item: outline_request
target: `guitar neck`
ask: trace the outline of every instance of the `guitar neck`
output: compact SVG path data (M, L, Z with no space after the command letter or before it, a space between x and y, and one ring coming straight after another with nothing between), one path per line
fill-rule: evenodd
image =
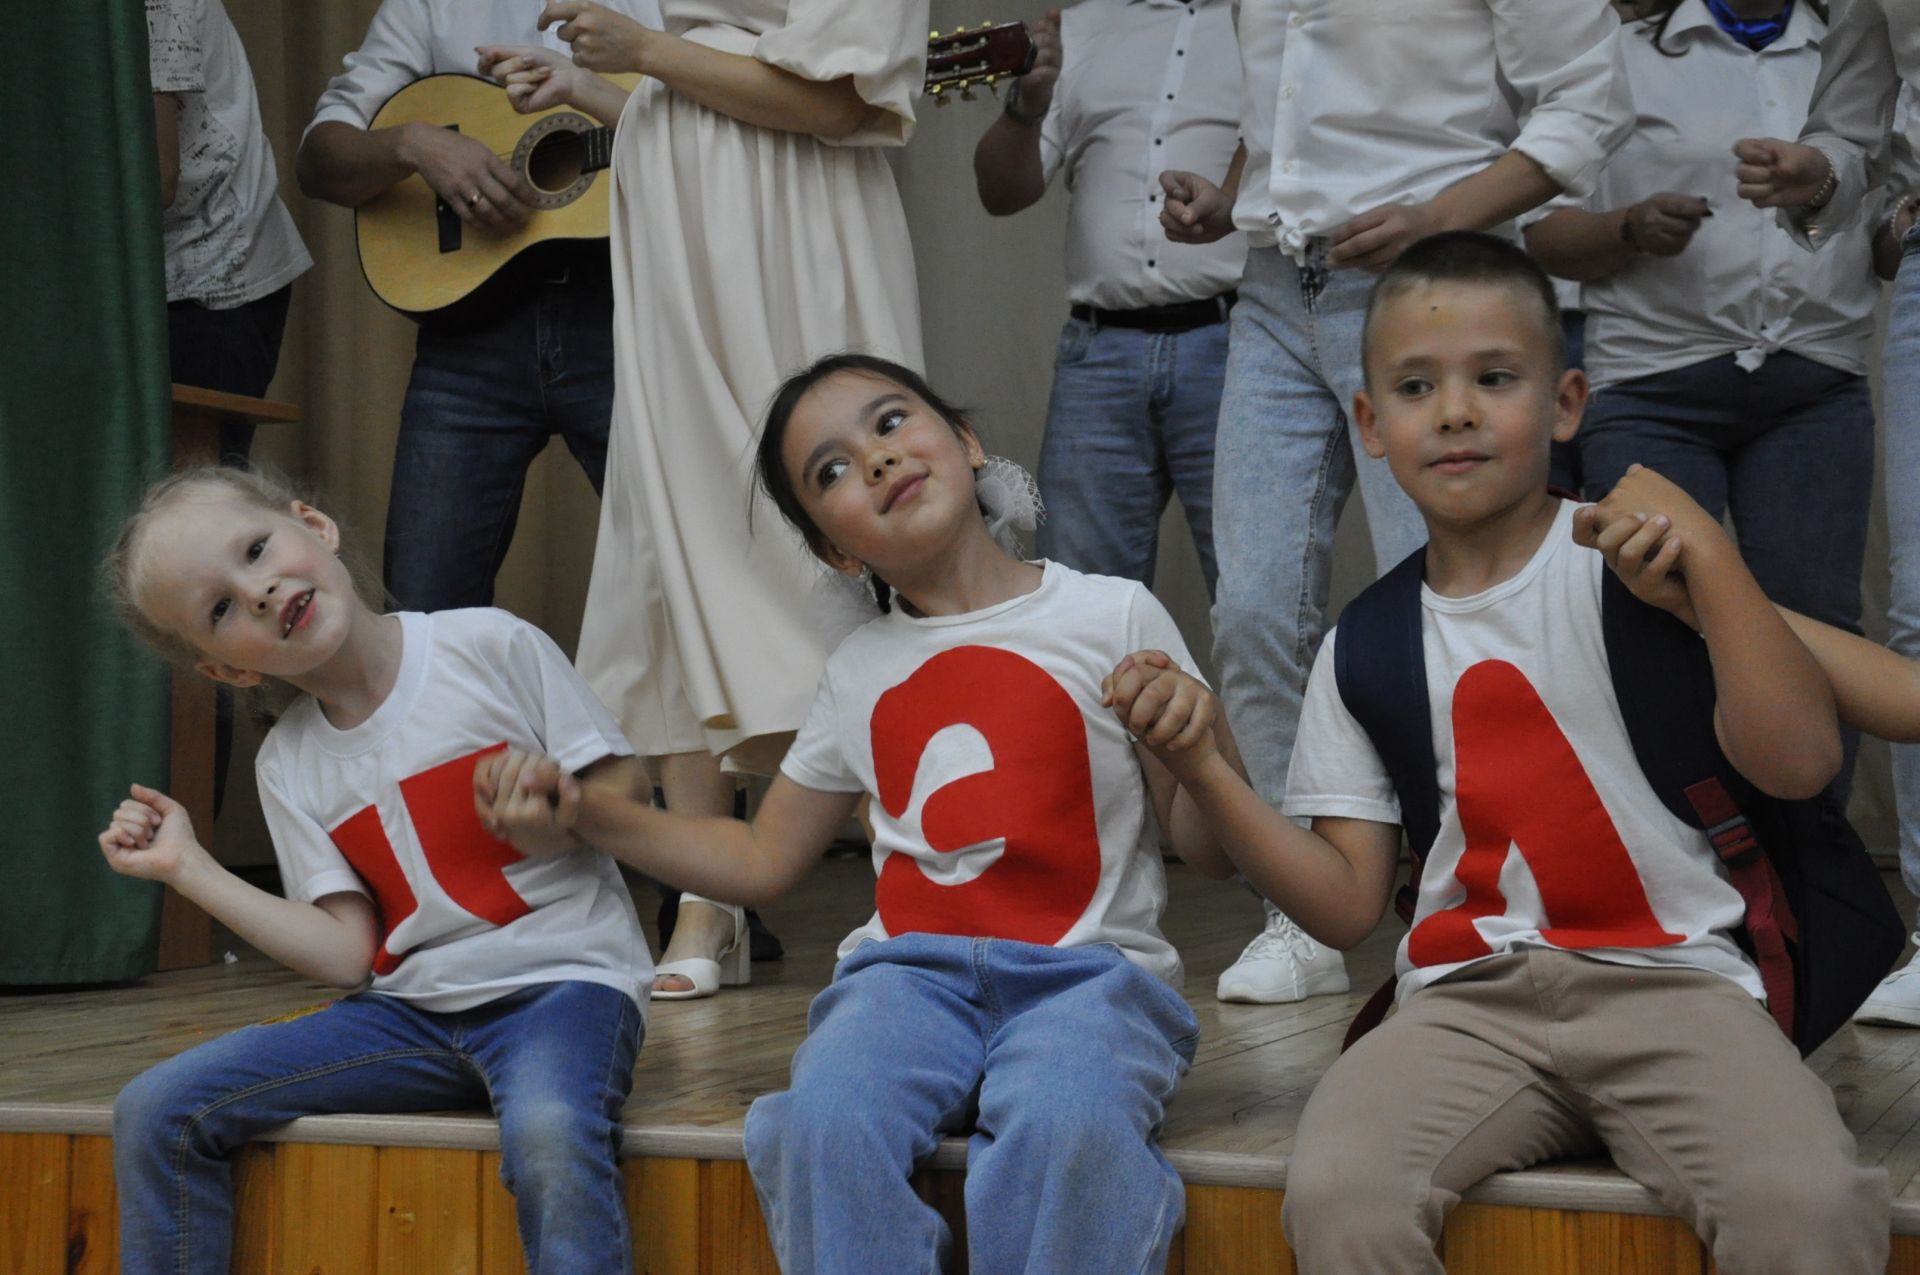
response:
M599 127L582 131L578 136L584 148L584 155L581 172L595 172L608 168L612 161L614 129L610 127Z

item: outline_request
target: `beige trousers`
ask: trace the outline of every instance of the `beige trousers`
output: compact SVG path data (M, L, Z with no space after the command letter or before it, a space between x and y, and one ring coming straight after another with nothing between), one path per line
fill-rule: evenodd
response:
M1725 1275L1881 1275L1888 1261L1890 1197L1884 1169L1863 1167L1828 1087L1809 1070L1760 1004L1731 982L1704 971L1626 967L1553 950L1536 949L1483 961L1423 991L1339 1059L1321 1081L1304 1110L1289 1171L1282 1217L1302 1275L1442 1275L1436 1247L1444 1218L1466 1189L1490 1173L1602 1150L1699 1234Z

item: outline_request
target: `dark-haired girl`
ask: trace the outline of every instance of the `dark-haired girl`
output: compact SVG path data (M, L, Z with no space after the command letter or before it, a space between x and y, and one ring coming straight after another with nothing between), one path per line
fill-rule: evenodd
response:
M755 905L790 888L819 856L864 795L871 795L877 911L843 942L834 981L814 1002L788 1091L760 1098L746 1117L746 1151L783 1272L942 1270L951 1236L908 1179L945 1133L972 1127L966 1188L970 1264L977 1271L1159 1271L1183 1214L1183 1186L1156 1144L1164 1107L1192 1058L1198 1027L1180 992L1180 958L1158 928L1167 890L1154 832L1157 815L1188 862L1217 877L1231 868L1166 764L1209 734L1230 758L1231 744L1169 616L1140 584L1020 559L997 542L988 525L1021 484L999 481L970 424L907 369L869 357L829 357L786 383L775 398L757 455L765 489L828 568L872 586L887 606L831 655L812 708L753 823L677 815L572 783L551 762L510 754L476 780L483 819L534 848L564 828L659 878L719 899Z

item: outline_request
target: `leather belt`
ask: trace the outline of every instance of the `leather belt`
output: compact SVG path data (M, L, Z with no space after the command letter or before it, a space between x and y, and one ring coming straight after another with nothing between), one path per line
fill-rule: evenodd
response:
M1237 292L1229 291L1210 298L1125 310L1107 310L1084 304L1074 304L1069 312L1074 319L1100 326L1107 326L1159 332L1181 332L1225 321L1231 308L1237 300Z

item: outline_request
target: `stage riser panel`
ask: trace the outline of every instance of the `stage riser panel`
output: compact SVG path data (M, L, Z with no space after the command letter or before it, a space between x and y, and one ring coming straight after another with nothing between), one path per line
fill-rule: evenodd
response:
M511 1199L500 1182L497 1152L293 1143L250 1145L237 1160L235 1271L251 1275L523 1275ZM1711 1275L1714 1269L1696 1239L1677 1218L1467 1204L1455 1211L1443 1246L1449 1275ZM0 1134L0 1270L12 1275L113 1275L118 1270L110 1144L105 1137L52 1134ZM643 1275L777 1275L751 1182L742 1161L639 1158L623 1165L635 1240L635 1269ZM1167 1266L1170 1275L1288 1275L1295 1270L1279 1224L1282 1191L1195 1185L1188 1189L1188 1221ZM964 1177L951 1171L921 1174L918 1189L959 1228ZM1895 1236L1891 1275L1920 1275L1920 1237Z

